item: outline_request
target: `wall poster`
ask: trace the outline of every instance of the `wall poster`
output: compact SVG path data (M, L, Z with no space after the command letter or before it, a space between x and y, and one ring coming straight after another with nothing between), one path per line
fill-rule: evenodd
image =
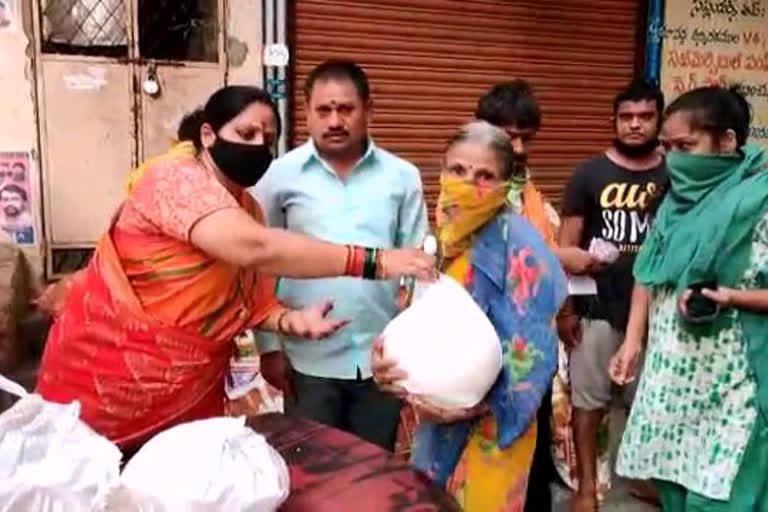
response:
M0 31L14 29L15 27L18 14L16 9L17 5L17 0L0 0Z
M668 103L682 93L697 87L712 85L729 86L739 84L753 108L753 118L750 141L768 147L768 0L666 0L664 24L661 35L663 40L661 60L661 85Z
M35 241L35 225L31 201L33 196L30 183L31 161L29 152L0 152L0 227L17 245L33 245Z

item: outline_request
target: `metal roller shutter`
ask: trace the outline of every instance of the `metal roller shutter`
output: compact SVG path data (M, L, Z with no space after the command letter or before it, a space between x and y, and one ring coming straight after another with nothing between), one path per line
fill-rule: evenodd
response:
M553 1L473 0L360 0L295 0L290 18L293 50L293 76L292 141L294 145L307 140L302 88L306 75L315 65L329 58L352 59L365 68L371 81L374 101L373 135L378 144L413 162L421 169L431 212L437 193L441 155L446 141L460 124L472 118L477 100L493 83L518 77L531 81L543 108L543 126L534 146L531 164L537 184L552 201L559 202L561 191L575 164L604 148L613 136L609 120L613 95L634 76L641 0L569 0Z

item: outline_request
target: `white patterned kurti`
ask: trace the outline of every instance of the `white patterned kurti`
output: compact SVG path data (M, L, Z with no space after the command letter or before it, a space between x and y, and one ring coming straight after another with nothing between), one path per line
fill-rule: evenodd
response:
M733 324L710 338L696 338L682 328L678 320L676 293L670 288L657 288L652 291L648 344L645 364L637 393L619 452L617 471L623 476L640 479L658 479L675 483L710 499L727 500L755 421L757 412L755 379L748 363L745 343L736 310L721 311L733 319ZM756 288L756 273L768 269L768 218L763 218L754 231L750 265L740 288Z

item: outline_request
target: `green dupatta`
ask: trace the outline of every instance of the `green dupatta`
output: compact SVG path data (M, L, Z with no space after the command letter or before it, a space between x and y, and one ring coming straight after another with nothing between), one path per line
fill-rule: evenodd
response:
M764 148L747 146L737 155L695 155L673 152L667 158L671 188L659 210L654 225L637 258L634 269L635 278L638 283L649 287L660 286L671 287L680 292L699 282L714 281L725 287L738 287L749 267L755 227L768 211L768 161ZM703 326L685 325L694 333L705 331L710 334L730 326L735 318L740 321L745 335L749 361L757 379L759 408L768 416L768 313L739 310L736 316L720 315L712 322ZM757 287L768 289L768 269L761 269L757 277Z

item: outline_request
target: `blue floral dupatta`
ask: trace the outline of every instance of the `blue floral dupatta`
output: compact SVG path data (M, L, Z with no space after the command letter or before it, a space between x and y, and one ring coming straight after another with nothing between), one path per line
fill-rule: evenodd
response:
M503 356L503 369L487 398L496 421L498 434L497 445L502 450L511 446L528 428L535 417L542 398L552 381L556 366L558 350L555 317L567 295L567 281L558 259L535 228L523 217L508 210L498 215L477 232L471 247L471 277L466 285L474 300L487 315L502 342ZM465 447L476 419L452 424L438 424L427 421L421 423L415 435L413 454L413 465L426 473L438 484L445 485L452 474ZM467 350L471 350L472 340L467 340Z

